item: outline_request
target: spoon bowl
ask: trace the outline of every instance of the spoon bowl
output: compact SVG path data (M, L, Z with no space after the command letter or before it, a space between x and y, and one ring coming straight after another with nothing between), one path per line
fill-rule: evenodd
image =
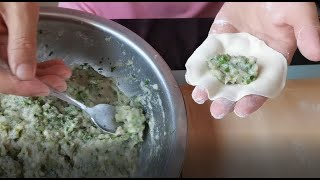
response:
M62 93L56 90L51 88L50 91L50 95L51 95L60 99L81 109L87 113L90 117L92 121L97 127L101 129L105 132L113 134L116 132L117 128L119 125L115 120L115 107L111 105L107 104L99 104L93 107L88 107L80 102L71 97L64 93Z

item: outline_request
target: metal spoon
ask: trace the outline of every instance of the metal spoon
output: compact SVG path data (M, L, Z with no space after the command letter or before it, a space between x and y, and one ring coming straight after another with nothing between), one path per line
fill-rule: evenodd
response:
M93 107L88 107L81 103L64 93L62 93L51 88L51 92L50 95L54 96L62 100L67 102L80 108L90 115L91 119L96 126L97 126L104 131L108 133L115 134L116 130L119 125L114 119L115 115L115 107L107 104L99 104Z

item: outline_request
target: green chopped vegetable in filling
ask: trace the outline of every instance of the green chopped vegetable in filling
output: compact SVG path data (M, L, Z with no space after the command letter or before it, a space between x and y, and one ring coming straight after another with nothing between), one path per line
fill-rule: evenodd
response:
M258 75L258 66L256 58L251 56L252 57L238 56L232 56L228 54L219 54L208 60L208 65L211 70L213 75L220 81L225 84L237 84L246 85L251 83L252 82L257 79Z
M102 131L93 124L87 114L82 111L78 108L53 97L41 97L35 98L10 95L0 94L0 177L52 177L56 178L65 177L131 177L135 172L138 164L140 147L143 141L143 133L145 126L146 118L139 103L134 103L137 99L132 99L124 95L118 88L114 79L103 76L95 71L87 63L74 67L72 76L68 81L68 88L67 93L86 105L91 106L101 103L110 103L116 107L116 114L115 118L121 125L117 130L116 135L107 134Z

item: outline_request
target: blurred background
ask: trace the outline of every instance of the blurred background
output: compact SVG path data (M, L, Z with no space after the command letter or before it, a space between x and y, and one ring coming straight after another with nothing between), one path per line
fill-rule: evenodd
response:
M40 2L40 6L57 6L58 4L58 2ZM320 4L319 2L316 2L318 9L318 14L320 14L319 6Z
M151 45L161 55L172 70L185 70L185 63L197 47L204 41L207 36L208 31L214 19L212 18L194 18L190 19L137 19L133 20L125 19L113 20L116 22L124 26L134 32L141 37ZM303 57L298 49L295 53L291 63L291 65L305 65L320 64L320 62L312 62ZM40 2L41 7L53 7L58 5L58 2ZM319 7L320 3L317 3L318 10L318 14L320 14ZM170 28L163 28L165 27L172 27Z
M44 6L42 7L47 6L57 6L58 4L58 2L40 2L40 6Z

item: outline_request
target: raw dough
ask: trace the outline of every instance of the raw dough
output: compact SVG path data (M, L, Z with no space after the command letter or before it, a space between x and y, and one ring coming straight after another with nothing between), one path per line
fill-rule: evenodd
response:
M193 86L201 86L207 90L209 99L212 100L222 97L226 98L232 101L237 101L243 97L252 94L264 96L270 98L274 98L279 95L285 86L287 73L287 62L285 57L280 53L267 46L264 42L253 36L247 33L226 33L224 34L210 34L206 39L194 52L190 57L185 65L187 70L185 76L187 83ZM238 56L238 55L247 56L253 56L257 58L257 63L259 67L259 74L257 79L248 85L225 85L212 75L206 61L207 59L212 57L217 54L228 54Z

